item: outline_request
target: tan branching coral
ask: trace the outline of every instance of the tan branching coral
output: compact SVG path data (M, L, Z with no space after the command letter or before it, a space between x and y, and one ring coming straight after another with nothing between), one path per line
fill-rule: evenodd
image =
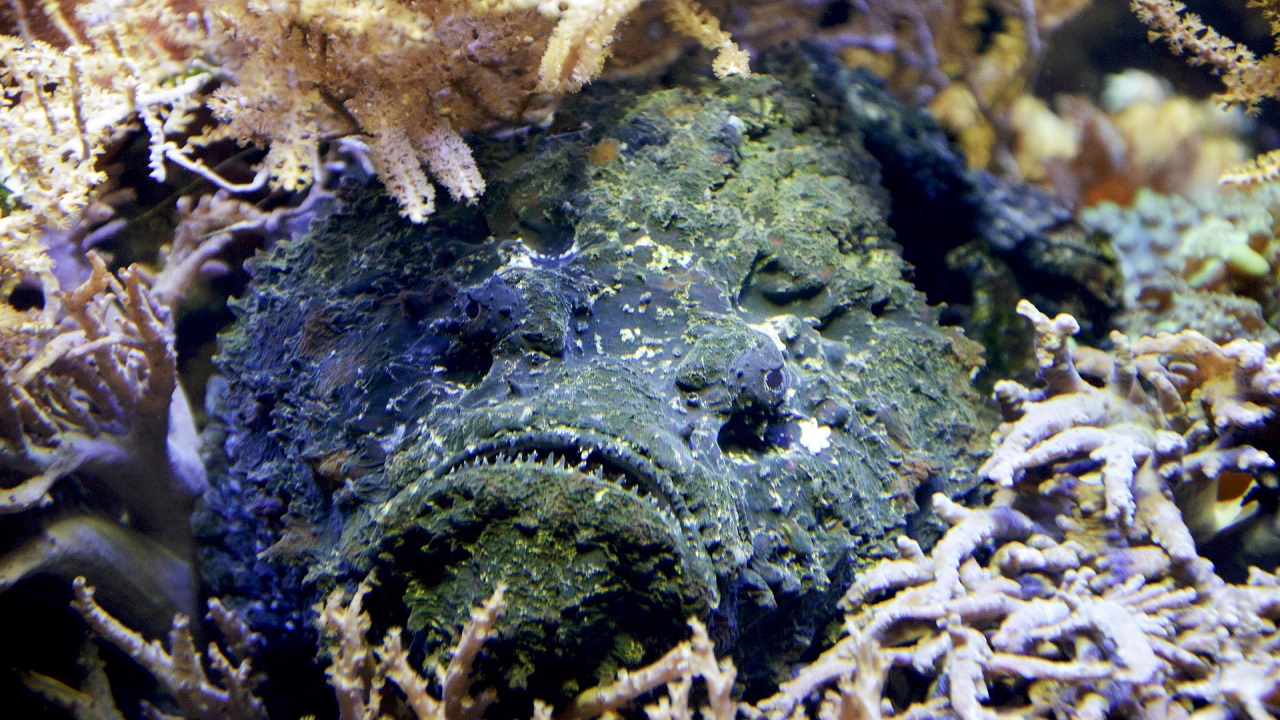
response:
M311 184L321 142L345 136L364 135L375 170L411 220L422 222L434 209L434 189L422 166L457 200L472 200L484 191L484 183L461 133L504 124L523 124L542 119L557 94L575 91L600 73L616 28L642 0L578 0L556 3L527 0L435 0L426 3L401 0L325 0L309 3L212 0L208 2L212 49L230 81L216 92L209 103L222 124L206 138L229 137L270 147L262 168L275 185L291 190ZM713 67L720 76L747 73L747 57L694 0L661 0L671 26L720 53Z
M331 661L326 673L337 698L340 720L373 720L385 716L382 707L384 686L388 680L401 690L413 720L478 720L494 699L491 689L476 695L471 694L473 664L483 645L492 634L492 626L502 611L504 589L499 587L484 605L474 609L451 653L447 667L440 669L436 680L442 691L438 697L431 693L428 682L409 661L400 628L391 629L380 646L373 650L366 642L371 620L362 607L364 597L371 589L371 579L365 579L349 597L339 588L317 606L317 625L326 639Z
M0 34L0 132L6 139L0 150L0 252L17 256L8 264L35 272L42 270L31 256L40 231L66 226L78 220L90 201L92 191L105 177L96 163L112 141L140 123L151 129L154 161L161 162L170 142L165 137L185 131L203 89L211 80L211 71L185 62L195 36L166 0L94 0L77 5L77 16L65 17L59 3L39 2L43 22L37 27L27 20L30 8L26 0L8 0L10 13L17 21L16 34Z
M194 604L195 586L190 566L192 543L188 517L195 498L206 487L199 438L185 397L178 386L170 307L153 294L141 269L129 268L113 276L99 256L90 254L92 275L80 286L63 292L51 272L42 276L41 303L29 308L0 303L0 490L0 592L5 592L32 576L51 575L68 579L86 573L103 587L114 608L127 611L132 622L151 627ZM19 268L0 266L0 276L16 285L29 275ZM177 300L181 279L163 271L159 277Z
M151 706L146 707L147 716L161 720L179 718L190 720L266 720L265 708L253 692L256 681L248 656L249 650L256 641L242 620L213 599L209 604L209 615L227 639L231 658L216 644L210 643L206 653L209 665L223 681L219 685L209 678L191 633L189 618L181 613L174 617L167 650L158 640L147 640L115 619L96 602L93 588L81 577L74 582L75 597L73 604L95 634L114 645L144 667L175 702L181 714L175 716Z
M381 646L372 649L366 641L371 620L361 605L371 586L368 579L349 596L338 588L317 608L317 626L328 640L331 663L326 673L333 688L341 720L372 720L395 717L383 708L383 690L388 680L403 692L403 717L418 720L478 720L493 698L490 690L477 696L470 695L472 666L503 606L501 587L483 606L475 609L452 653L448 667L441 670L438 679L442 692L438 698L430 693L429 684L410 663L398 628L389 632ZM146 703L143 708L148 718L198 720L266 720L268 714L254 690L260 678L252 671L251 656L261 642L240 617L213 598L208 604L208 616L226 642L224 647L210 642L203 660L195 645L188 616L175 615L166 648L157 640L149 641L117 620L96 602L93 588L81 577L74 582L74 605L94 634L117 647L149 672L179 711L175 716ZM101 717L119 716L101 673L89 676L94 682L83 691L74 690L51 678L36 676L27 681L39 692L65 705L101 708ZM208 670L213 670L220 683L210 677Z
M1186 6L1176 0L1132 0L1131 6L1138 18L1149 27L1149 40L1163 39L1175 54L1185 54L1192 65L1207 65L1222 78L1226 90L1219 96L1222 102L1244 106L1251 114L1256 113L1258 103L1265 98L1277 96L1280 91L1280 54L1274 53L1259 57L1246 47L1222 35L1204 23L1199 16L1186 11ZM1280 179L1280 152L1272 151L1222 173L1221 182L1225 184L1246 185ZM1247 6L1260 9L1269 23L1273 35L1280 36L1280 4L1273 0L1249 0Z
M1243 105L1253 112L1263 98L1275 95L1280 88L1280 56L1270 55L1259 58L1246 47L1222 35L1204 23L1198 15L1187 12L1184 4L1175 0L1132 0L1132 8L1140 20L1149 26L1149 40L1163 39L1175 54L1187 54L1189 63L1209 66L1222 78L1226 89L1221 97L1224 102ZM1260 8L1272 26L1274 34L1280 30L1280 6L1272 0L1249 0L1248 7Z
M474 609L451 652L447 666L438 668L434 678L424 677L409 659L400 628L391 629L377 648L369 645L370 618L362 605L372 587L370 577L349 594L339 587L314 608L329 663L326 674L334 691L340 720L479 720L495 698L491 688L473 692L475 662L504 606L504 589L500 587L483 605ZM248 659L260 641L237 614L228 610L215 599L209 601L209 615L226 641L226 649L210 643L206 662L223 681L213 682L195 646L187 616L174 617L167 650L157 641L148 641L107 613L94 599L94 590L81 577L74 582L74 605L96 635L119 648L151 673L182 714L168 715L147 704L148 717L194 720L266 720L265 710L253 691L258 679L253 673ZM733 695L736 673L732 661L717 659L705 626L695 619L691 620L692 637L641 669L620 672L615 682L585 691L559 712L544 703L534 702L533 718L567 720L611 717L654 690L665 688L666 695L644 709L655 720L701 717L705 720L733 720L741 710ZM77 690L46 676L29 676L28 686L59 704L95 710L94 718L119 717L100 666L91 666L86 687ZM692 683L700 677L706 687L707 704L692 706ZM396 702L386 702L388 681L400 690Z
M103 663L98 654L94 642L85 642L78 663L85 676L79 687L72 687L55 678L39 673L24 673L22 679L27 688L63 711L74 720L125 720L125 716L117 708L111 693L110 682Z
M362 608L363 598L372 589L367 579L348 597L340 589L333 592L317 609L317 624L326 638L331 661L326 673L335 692L341 720L369 720L388 716L384 704L384 688L388 681L399 688L409 709L406 720L479 720L495 698L491 688L472 694L474 663L504 606L504 589L500 587L482 606L474 609L450 655L449 664L437 670L434 684L440 688L438 695L431 693L430 684L410 662L400 628L391 629L376 649L366 642L371 619ZM690 705L693 680L701 678L707 690L708 704L695 710L703 720L732 720L739 711L733 693L736 672L731 660L718 660L704 625L695 619L689 621L693 636L644 668L620 672L615 682L587 690L553 715L551 707L536 701L533 717L572 720L609 717L657 689L666 688L666 695L644 709L653 720L694 718L695 707Z
M78 470L95 478L128 508L131 525L177 549L189 543L185 517L193 499L204 487L204 471L197 455L196 433L184 400L175 400L176 366L167 309L153 298L136 271L123 270L118 280L95 255L93 277L74 291L49 295L43 312L50 320L20 323L17 312L7 308L11 323L2 344L7 371L0 398L0 436L4 442L3 462L6 470L26 477L0 491L0 513L18 513L50 502L49 493L54 483Z
M555 4L532 0L479 0L473 4L476 8L497 12L535 10L557 22L548 42L539 67L539 89L559 93L575 91L600 74L618 26L642 4L643 0L569 0ZM720 27L718 20L693 0L660 0L664 17L674 30L696 40L706 48L719 51L712 68L719 77L748 73L748 57Z
M739 707L733 697L736 669L730 659L718 660L704 624L693 618L689 623L692 633L691 639L680 644L649 665L633 671L621 671L614 683L588 690L581 694L566 708L554 716L559 720L585 720L598 717L610 717L637 699L656 689L665 687L668 695L645 707L646 715L654 720L696 717L690 704L690 692L694 679L702 678L709 702L697 710L697 716L705 720L731 720L738 715Z

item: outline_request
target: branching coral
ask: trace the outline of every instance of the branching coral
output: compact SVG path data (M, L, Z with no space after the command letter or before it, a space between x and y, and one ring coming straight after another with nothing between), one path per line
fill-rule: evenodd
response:
M0 279L6 287L24 287L35 299L29 307L10 301L0 306L0 461L0 593L38 574L69 578L86 573L103 587L114 608L127 610L131 620L149 628L193 604L195 591L190 564L192 545L188 517L195 498L206 487L198 435L185 397L178 385L171 308L198 268L221 242L218 233L199 239L187 231L171 254L173 261L154 278L135 266L113 275L99 256L90 253L91 274L81 285L63 292L47 258L32 241L18 246L30 260L20 267L12 255L0 258ZM194 232L196 212L183 225Z
M372 588L366 579L348 599L340 589L331 593L324 603L316 607L318 627L329 640L330 665L326 672L337 699L340 720L360 720L382 717L383 690L388 680L403 692L408 709L404 716L419 720L479 720L494 698L491 690L471 695L473 664L502 609L504 588L499 587L486 603L473 611L452 651L447 667L441 668L436 679L442 690L438 697L431 694L428 682L410 662L399 628L390 629L380 647L372 650L366 641L371 619L362 608L363 598Z
M421 165L457 199L471 200L484 191L484 182L460 133L501 124L526 123L544 116L554 95L576 90L599 74L617 26L640 4L639 0L578 0L556 4L531 0L327 1L309 3L215 0L209 3L211 46L230 82L215 92L210 105L223 124L210 135L270 146L263 168L278 186L291 190L311 183L321 141L354 134L365 135L374 168L410 219L420 222L433 211L434 190ZM719 76L747 73L747 57L693 0L662 0L668 22L677 30L720 52L713 68Z
M1251 113L1256 113L1259 101L1280 94L1280 54L1274 53L1259 57L1247 48L1205 25L1198 15L1187 12L1184 4L1175 0L1132 0L1131 5L1138 18L1149 26L1149 40L1163 39L1175 54L1187 54L1189 63L1209 66L1222 78L1226 89L1219 98L1225 103L1242 105ZM1280 179L1280 152L1272 151L1224 173L1221 178L1222 183L1244 185ZM1280 35L1280 4L1273 0L1249 0L1248 6L1260 9L1270 24L1273 35Z
M102 585L112 606L143 627L151 628L194 604L195 590L190 561L192 552L188 513L206 483L198 436L185 398L178 387L169 309L152 295L138 270L125 270L118 279L93 255L93 274L84 284L66 293L47 287L43 307L20 311L6 304L0 310L0 357L5 373L0 398L0 517L0 541L0 593L40 574L68 579L86 573Z
M8 211L0 214L0 236L11 245L43 228L66 225L87 205L90 191L103 177L95 162L116 132L138 123L150 134L152 175L162 180L170 163L197 174L224 190L242 193L270 185L292 191L311 185L321 178L320 150L327 141L363 135L373 167L412 220L422 221L432 212L434 189L421 164L457 199L474 199L485 187L461 133L502 124L524 124L544 118L555 95L576 90L600 73L617 27L640 4L640 0L541 2L537 0L373 0L308 2L212 0L197 4L202 13L177 13L169 0L92 1L79 7L75 18L64 17L58 3L41 3L45 24L32 29L22 0L10 0L17 34L0 35L0 85L7 99L0 122L13 140L0 153L0 178ZM719 76L747 73L748 57L695 0L659 0L672 28L719 52L713 68ZM237 183L206 166L198 156L201 145L226 138L268 149L254 179ZM219 122L198 137L188 137L195 111L207 101ZM216 70L189 58L209 56L223 83L211 98L205 96Z
M919 672L928 680L911 694L891 693L881 706L880 693L826 692L820 717L838 717L854 703L865 709L854 717L915 717L953 714L961 718L1056 717L1075 712L1084 717L1149 717L1183 713L1207 701L1218 717L1269 717L1251 713L1266 706L1273 713L1280 676L1276 671L1276 603L1280 600L1275 577L1258 571L1247 585L1224 585L1198 557L1182 564L1134 536L1104 544L1088 536L1113 525L1086 507L1074 517L1061 516L1061 528L1039 525L1013 505L1029 511L1029 499L1007 496L988 509L961 512L939 495L939 508L952 526L942 542L959 553L925 555L910 541L902 542L903 559L886 562L864 575L846 595L848 635L760 706L772 717L786 717L818 688L833 685L893 688L907 675ZM1060 484L1051 491L1096 505L1092 486Z
M152 133L153 154L159 162L170 145L165 135L183 132L211 74L185 62L194 36L164 0L125 2L96 0L79 5L77 17L65 17L58 2L41 3L44 23L33 27L25 1L8 0L17 34L0 34L0 132L7 138L0 150L0 184L5 190L0 211L0 251L12 256L6 265L37 273L45 269L32 254L39 232L75 223L89 204L92 190L105 178L97 162L112 141L141 120Z
M1063 315L1050 320L1024 300L1018 311L1032 320L1037 332L1037 355L1045 388L1035 391L1009 381L998 383L995 391L1011 420L1000 428L1000 443L982 469L982 474L1007 488L1024 479L1026 471L1049 469L1088 461L1099 465L1108 517L1124 527L1134 521L1135 488L1144 467L1157 474L1178 494L1216 495L1223 472L1253 474L1275 465L1272 457L1248 444L1248 435L1273 419L1280 404L1280 358L1269 360L1261 344L1241 339L1220 346L1192 330L1130 340L1116 333L1117 359L1089 351L1072 351L1067 340L1078 329L1072 317ZM1187 539L1167 537L1154 527L1155 541L1176 558L1195 554ZM1101 382L1099 387L1083 380L1076 357L1087 359L1086 373ZM1221 529L1200 526L1210 518L1192 517L1189 523L1203 534Z
M1192 64L1209 66L1222 77L1226 90L1221 97L1224 102L1244 105L1252 111L1263 98L1275 95L1280 88L1280 56L1270 55L1259 58L1248 49L1205 25L1198 15L1185 12L1186 6L1175 0L1132 0L1131 7L1141 21L1149 26L1149 40L1163 39L1175 54L1186 54ZM1249 0L1248 6L1262 9L1264 15L1272 25L1273 34L1280 34L1280 7L1272 0Z
M335 695L341 720L370 720L393 717L383 706L383 692L388 680L403 692L402 716L419 720L478 720L492 699L490 692L472 697L470 674L476 658L503 606L501 589L473 613L453 651L451 663L439 673L440 697L432 695L428 683L410 663L398 629L392 629L378 648L370 648L367 638L371 619L361 606L371 586L366 580L349 596L339 588L317 607L317 626L330 643L331 664L326 672ZM260 679L252 670L251 657L261 642L238 615L222 606L216 599L208 601L209 617L227 642L225 648L210 642L204 661L197 650L187 615L174 616L167 649L157 640L149 641L117 620L96 602L93 589L82 576L74 582L74 606L96 635L120 649L148 671L176 706L179 715L168 714L149 704L143 704L148 717L193 720L266 720L267 714L254 689ZM101 677L86 692L76 691L51 678L38 676L28 679L28 686L64 704L101 707L119 714ZM220 682L209 676L212 669Z
M479 720L495 698L491 688L472 693L474 664L504 607L504 589L499 587L487 601L472 612L450 654L449 664L438 669L433 682L412 665L399 628L391 629L376 649L368 643L371 620L362 603L372 587L368 578L349 594L338 588L314 608L330 662L326 673L335 695L340 720L373 720L377 718L403 718L407 720ZM208 664L223 679L221 684L211 681L194 643L187 616L174 617L167 650L157 641L148 641L112 617L94 601L94 590L80 577L74 582L74 605L96 635L118 647L150 672L187 720L266 720L264 708L253 692L258 678L253 674L249 658L258 640L239 617L215 600L209 601L209 617L228 641L229 654L214 643L208 647ZM555 713L545 703L535 702L533 718L566 720L616 717L616 712L656 689L666 687L667 695L644 709L655 720L695 717L690 693L694 679L702 678L709 702L698 711L704 720L733 720L739 709L733 695L736 672L731 660L718 660L703 624L691 619L692 636L646 667L620 674L615 682L585 691L568 706ZM116 711L100 668L81 692L45 676L28 677L28 686L61 704L106 710L98 718ZM177 718L146 705L149 717ZM393 702L386 695L388 681L400 690Z
M400 715L413 720L478 720L495 698L491 689L472 694L472 674L475 661L503 607L504 589L500 587L483 606L474 609L451 653L449 664L438 670L435 684L441 689L438 697L431 693L428 682L409 661L399 628L390 629L380 647L371 650L366 640L371 619L362 609L363 597L371 590L367 580L348 598L339 590L331 594L322 606L317 606L319 627L328 639L332 660L327 674L337 697L341 720L376 718L383 709L383 688L388 680L399 688L410 711ZM695 678L704 680L709 702L699 710L703 720L733 720L738 710L733 694L736 673L731 660L718 660L704 625L695 619L690 621L693 636L644 668L620 673L615 682L587 690L553 716L559 720L587 720L612 714L656 689L666 687L667 695L644 709L653 720L693 718L690 689ZM553 718L550 706L535 701L534 718Z
M118 281L95 256L93 277L74 291L50 294L40 318L24 322L23 313L10 309L3 349L7 370L0 407L0 435L4 441L4 468L21 479L0 492L0 513L21 512L50 502L49 491L57 481L77 471L94 478L127 508L131 525L177 550L190 543L185 518L193 499L204 487L204 469L196 455L198 443L186 403L176 391L176 366L167 309L153 298L136 271L123 271Z
M998 392L1013 416L997 435L1000 443L982 473L1002 486L988 508L966 509L936 494L934 508L951 527L928 556L908 538L900 541L901 559L883 562L860 577L845 595L847 635L760 706L770 717L788 717L825 686L820 717L917 717L953 714L961 718L1028 717L1185 717L1194 709L1213 717L1269 717L1280 708L1280 580L1256 569L1246 585L1227 585L1200 556L1170 493L1170 482L1205 482L1211 465L1251 471L1270 464L1271 458L1243 443L1248 431L1273 422L1280 395L1280 358L1267 359L1260 346L1243 341L1220 347L1191 332L1118 343L1117 358L1071 349L1067 341L1077 326L1068 315L1050 319L1025 302L1018 309L1035 324L1042 390L1005 383ZM913 691L902 692L902 680L922 674ZM1149 398L1138 378L1155 388Z
M174 716L147 705L147 716L160 719L185 718L189 720L266 720L266 714L261 702L253 693L257 678L253 675L248 656L257 640L239 617L225 609L215 599L209 602L209 615L227 639L229 654L212 642L207 651L208 663L222 679L221 686L209 678L190 630L190 619L182 613L174 617L167 650L156 640L149 641L115 619L96 602L93 589L82 576L74 582L75 597L73 604L95 634L116 646L146 668L177 705L181 715ZM99 705L115 708L109 695L96 698ZM57 691L57 685L47 680L43 684Z

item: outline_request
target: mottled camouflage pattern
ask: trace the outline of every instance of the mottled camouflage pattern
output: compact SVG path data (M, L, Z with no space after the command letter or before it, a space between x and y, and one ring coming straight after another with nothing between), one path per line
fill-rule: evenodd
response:
M722 648L736 651L746 680L776 678L815 638L853 574L920 516L920 493L965 491L991 427L968 383L980 351L956 332L938 327L883 221L890 200L878 184L879 170L834 108L821 105L795 83L760 76L640 94L599 87L565 105L547 130L479 148L490 190L477 207L448 207L424 226L401 221L393 201L357 192L309 236L262 257L220 361L228 381L211 409L225 421L226 462L197 522L205 545L203 572L212 591L229 597L274 638L274 663L309 646L304 609L335 586L376 571L375 632L405 624L425 652L438 653L470 608L505 582L508 604L487 664L493 681L555 699L658 654L686 635L685 618L705 617Z

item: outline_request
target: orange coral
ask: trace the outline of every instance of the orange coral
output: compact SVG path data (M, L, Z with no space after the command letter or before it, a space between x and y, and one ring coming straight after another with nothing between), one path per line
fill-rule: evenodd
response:
M1280 58L1271 54L1259 59L1247 48L1227 38L1203 23L1198 15L1185 12L1185 5L1175 0L1133 0L1131 7L1141 21L1149 26L1149 40L1164 39L1175 54L1187 54L1190 63L1208 65L1221 75L1227 88L1222 97L1223 102L1243 104L1253 112L1258 101L1280 90L1280 76L1276 72ZM1249 0L1248 6L1262 8L1272 24L1273 31L1277 30L1277 17L1280 7L1274 0Z
M1140 20L1149 26L1149 40L1163 39L1175 54L1187 54L1189 63L1209 66L1222 77L1225 89L1218 99L1227 104L1242 105L1251 114L1257 113L1257 105L1262 99L1280 95L1280 52L1259 57L1245 47L1227 38L1203 23L1199 16L1185 11L1185 5L1175 0L1132 0L1132 8ZM1219 181L1225 184L1244 185L1272 181L1280 177L1280 153L1272 152L1225 171ZM1248 7L1259 8L1270 23L1272 34L1280 37L1280 3L1275 0L1249 0Z

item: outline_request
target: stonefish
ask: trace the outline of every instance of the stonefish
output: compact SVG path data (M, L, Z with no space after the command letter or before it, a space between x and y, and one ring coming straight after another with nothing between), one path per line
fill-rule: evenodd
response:
M686 618L703 617L721 648L734 653L746 684L779 679L836 615L835 600L861 566L885 552L899 532L928 532L918 497L966 490L991 426L968 382L980 356L974 343L936 322L884 222L891 198L879 185L879 167L844 121L841 107L794 81L760 76L642 92L602 85L563 105L549 128L476 146L490 189L476 207L450 206L419 226L403 220L385 196L356 187L304 237L260 257L219 361L226 381L210 402L221 458L196 523L208 589L237 605L269 640L265 665L274 687L299 686L291 677L316 651L307 608L336 586L375 574L374 634L402 625L413 634L418 659L442 652L471 608L505 583L507 606L483 664L486 676L511 703L530 693L554 701L660 654L687 635Z

